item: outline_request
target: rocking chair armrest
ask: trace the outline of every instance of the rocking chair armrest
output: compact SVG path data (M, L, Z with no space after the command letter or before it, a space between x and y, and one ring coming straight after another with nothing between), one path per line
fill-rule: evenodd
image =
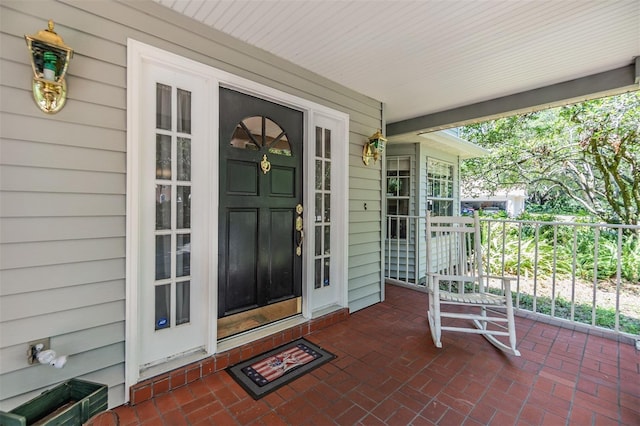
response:
M473 276L467 275L454 275L447 274L431 273L427 272L426 275L431 278L428 282L429 291L433 293L434 297L438 297L440 290L439 285L435 285L442 280L447 281L468 282L481 284L478 278ZM463 285L459 289L459 293L465 293Z
M500 275L486 275L482 278L501 280L503 284L503 288L505 292L505 293L511 293L511 283L512 281L516 281L517 279L516 277Z
M471 276L467 275L457 275L453 274L453 275L448 274L430 273L429 272L425 274L431 277L439 279L440 280L450 280L459 281L474 282L478 280L478 277Z

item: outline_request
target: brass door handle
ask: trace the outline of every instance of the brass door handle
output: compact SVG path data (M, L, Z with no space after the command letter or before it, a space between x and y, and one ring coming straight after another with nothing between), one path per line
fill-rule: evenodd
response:
M299 203L296 207L296 211L298 215L295 224L295 228L297 232L296 237L296 255L301 257L302 249L302 243L304 238L303 223L302 215L303 209L302 205Z

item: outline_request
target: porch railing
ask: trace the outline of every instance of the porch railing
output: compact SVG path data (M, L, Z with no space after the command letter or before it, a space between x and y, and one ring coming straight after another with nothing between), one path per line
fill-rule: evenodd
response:
M516 309L570 322L608 330L638 339L640 335L640 226L582 223L567 221L548 222L482 218L482 241L486 267L490 275L504 275L513 277L512 290ZM385 276L390 282L422 288L426 286L426 226L424 217L389 215L387 221Z

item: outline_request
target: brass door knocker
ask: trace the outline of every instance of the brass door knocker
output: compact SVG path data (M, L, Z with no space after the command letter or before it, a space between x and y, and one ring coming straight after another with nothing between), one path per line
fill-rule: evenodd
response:
M263 157L262 161L260 163L261 168L263 172L263 174L267 174L270 170L271 168L271 164L267 159L266 153Z

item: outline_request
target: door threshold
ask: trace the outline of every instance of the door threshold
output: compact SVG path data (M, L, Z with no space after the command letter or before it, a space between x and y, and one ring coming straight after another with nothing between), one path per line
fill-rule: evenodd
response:
M217 344L217 348L216 352L219 353L233 349L287 329L304 323L309 320L301 315L303 314L299 314L294 316L254 329L219 340Z

